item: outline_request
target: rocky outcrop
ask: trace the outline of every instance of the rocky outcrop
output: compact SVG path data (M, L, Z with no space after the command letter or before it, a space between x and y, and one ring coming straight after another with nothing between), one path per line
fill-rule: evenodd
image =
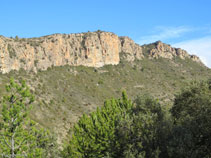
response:
M152 58L156 58L156 59L160 57L164 58L171 59L175 57L178 57L182 59L187 59L187 58L199 63L199 64L204 65L201 61L200 58L195 55L189 55L188 52L180 48L174 48L167 44L160 42L162 41L158 41L152 44L156 45L155 46L155 48L151 49L149 53L149 57Z
M1 68L1 72L5 73L11 70L18 70L22 68L26 70L30 70L37 71L38 69L45 70L49 67L54 66L72 65L76 66L80 65L96 67L100 67L107 64L111 64L115 65L119 63L119 54L120 50L119 39L117 35L111 33L103 32L99 33L95 32L96 33L91 33L71 34L67 35L63 34L57 34L38 38L26 39L17 39L1 38L0 43L0 47L1 59L0 64Z
M133 40L128 37L124 36L125 37L121 37L119 38L121 43L121 53L123 54L121 54L123 58L124 59L128 61L134 61L136 59L140 60L140 59L144 58L144 56L142 52L142 47L134 42Z
M101 67L110 64L115 65L120 62L120 56L125 60L132 62L136 59L140 60L145 57L143 53L143 48L128 37L119 37L113 33L107 32L98 31L96 32L91 32L75 34L56 34L42 37L38 38L27 38L29 39L21 38L22 39L14 38L7 38L0 35L0 72L5 73L9 72L12 70L17 70L24 69L30 71L45 70L49 67L54 66L58 66L69 65L78 66L80 65L92 67ZM155 47L149 51L149 58L158 58L160 57L173 59L173 57L177 56L183 59L189 58L197 62L201 62L199 58L195 56L191 56L185 51L181 49L177 49L170 46L161 42L156 42Z
M179 57L182 59L184 59L188 57L189 57L189 55L186 51L179 48L174 48L169 45L165 44L160 41L158 41L154 43L155 47L156 48L151 49L149 53L149 56L152 58L159 58L159 57L171 59L174 57L178 56Z

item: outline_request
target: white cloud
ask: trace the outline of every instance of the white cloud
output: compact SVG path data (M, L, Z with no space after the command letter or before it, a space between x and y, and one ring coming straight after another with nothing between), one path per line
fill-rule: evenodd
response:
M210 68L211 68L211 38L210 34L211 32L211 28L210 26L202 27L194 27L180 26L178 27L156 27L149 35L141 37L139 41L136 42L142 45L142 44L146 44L154 42L159 40L164 41L166 41L178 39L184 37L184 34L186 37L188 33L195 33L205 34L205 32L207 36L202 38L194 39L192 39L176 43L172 45L172 46L184 49L188 51L188 53L193 54L194 54L200 57L200 58L204 64Z
M193 31L194 29L190 27L181 26L179 27L156 27L154 31L153 31L151 35L141 37L141 38L137 43L141 44L145 44L154 42L159 40L163 40L177 38L183 36L184 34L185 33Z
M194 54L200 57L200 58L204 63L204 64L210 68L211 68L211 36L207 36L209 37L205 37L198 39L190 40L177 43L176 43L171 46L178 47L184 49L190 53L190 54Z

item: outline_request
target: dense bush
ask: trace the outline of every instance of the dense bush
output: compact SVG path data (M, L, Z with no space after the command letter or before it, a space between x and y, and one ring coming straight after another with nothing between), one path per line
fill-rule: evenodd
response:
M203 158L207 158L211 157L211 81L205 82L195 82L189 87L183 90L180 94L176 96L174 104L171 110L172 115L174 120L174 128L172 132L172 138L169 152L171 157L179 157L183 158L187 157L196 158L200 157Z
M123 120L117 129L119 133L119 141L124 143L121 144L125 149L121 152L124 153L121 157L142 157L149 158L164 157L168 157L168 142L170 132L172 128L172 122L170 118L166 114L158 100L149 95L142 95L135 98L134 105L132 109L132 117L130 117L130 120Z

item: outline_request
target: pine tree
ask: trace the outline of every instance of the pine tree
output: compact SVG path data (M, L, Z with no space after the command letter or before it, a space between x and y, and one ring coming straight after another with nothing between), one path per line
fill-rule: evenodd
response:
M65 149L63 153L64 153L64 157L73 158L77 157L78 158L83 158L90 157L88 158L106 157L110 156L111 157L116 157L116 153L118 153L118 147L119 147L117 138L115 133L118 122L122 119L127 116L132 106L131 100L128 100L125 92L123 92L121 99L114 99L106 101L104 106L101 109L99 108L94 112L89 115L89 116L84 114L74 128L73 134L69 144Z
M42 132L36 127L34 122L29 119L28 114L30 108L30 104L34 101L34 97L31 93L29 88L23 80L20 84L16 82L12 78L7 86L6 84L6 89L9 94L3 97L1 104L2 110L1 108L0 123L0 152L2 157L16 158L29 157L42 157L44 149L41 148L42 144L47 140L45 136L46 134L43 130Z

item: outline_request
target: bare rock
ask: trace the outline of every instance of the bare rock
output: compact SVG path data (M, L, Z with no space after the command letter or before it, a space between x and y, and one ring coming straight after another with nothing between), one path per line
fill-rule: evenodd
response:
M174 48L167 44L160 42L162 41L158 41L153 44L155 44L155 48L151 49L149 53L149 58L156 58L156 59L160 57L164 58L171 59L175 57L178 57L184 60L186 59L190 59L198 63L203 66L204 66L204 65L200 59L200 58L195 55L189 55L188 52L180 48Z
M128 61L134 61L135 59L142 60L140 59L144 58L144 56L142 52L142 47L134 42L133 40L128 37L124 37L126 36L122 37L119 38L121 43L121 53L123 53L123 58L127 60Z
M169 59L171 59L176 56L176 50L169 45L165 44L160 41L159 41L155 43L155 48L150 50L149 56L152 58L157 58L161 57Z
M12 70L18 70L22 68L28 70L37 71L38 69L42 70L46 70L48 67L55 66L72 65L76 66L81 65L93 67L100 67L109 64L115 65L119 63L119 53L121 49L119 44L119 40L118 36L112 33L104 32L95 32L91 33L87 32L89 33L73 34L66 35L58 34L38 38L24 39L20 39L17 41L14 39L4 38L0 38L0 72L6 73Z
M128 37L119 37L113 33L107 32L98 31L96 32L92 32L73 34L57 34L35 38L23 38L17 39L0 36L0 72L5 73L9 72L12 70L18 70L23 69L29 71L45 70L50 67L55 66L62 66L67 65L78 66L80 65L92 67L101 67L108 64L115 65L119 64L120 60L120 56L125 60L131 62L135 60L135 59L140 60L147 57L143 55L143 48L148 46L147 45L143 47L137 44L132 40ZM197 62L202 63L198 57L193 55L189 55L186 51L178 48L173 48L170 46L159 41L155 43L155 47L149 50L149 58L159 58L159 57L171 59L175 57L179 57L182 59L188 58L192 60Z

